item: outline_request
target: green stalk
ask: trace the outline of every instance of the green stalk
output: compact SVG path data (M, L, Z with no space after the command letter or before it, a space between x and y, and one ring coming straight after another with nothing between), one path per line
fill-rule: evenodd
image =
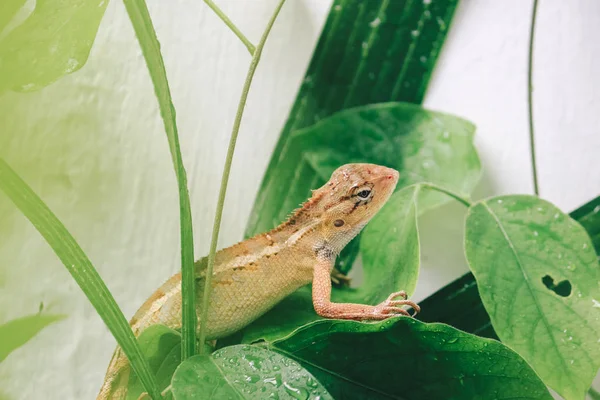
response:
M534 127L533 116L533 58L534 38L537 10L538 0L534 0L531 20L529 41L528 60L528 117L529 127L530 149L534 190L535 195L539 197L539 188L537 172L537 167L535 147Z
M450 190L431 183L419 183L417 185L443 193L453 198L464 205L468 208L472 205L471 201L464 197Z
M206 340L207 328L207 318L216 250L220 228L224 203L233 156L241 122L250 87L265 44L274 23L285 1L286 0L280 0L254 52L242 91L235 118L231 135L223 172L214 222L208 259L203 297L202 301L200 321L202 321L199 334L200 354L206 353L204 344Z
M150 369L148 364L126 319L104 282L87 256L67 229L30 187L16 174L4 160L0 157L0 188L30 221L54 251L105 323L121 348L128 358L132 368L139 378L145 389L153 399L162 399L156 380Z
M172 101L164 64L160 50L160 46L146 5L145 0L123 0L139 42L151 77L157 98L167 137L178 184L180 209L180 227L181 265L182 275L181 279L182 293L182 329L181 333L182 341L182 361L196 354L196 328L197 322L196 307L193 236L191 211L186 174L182 159L177 131L175 110Z
M240 40L246 47L251 55L254 55L255 47L237 27L222 11L212 0L204 0L204 1L230 29Z

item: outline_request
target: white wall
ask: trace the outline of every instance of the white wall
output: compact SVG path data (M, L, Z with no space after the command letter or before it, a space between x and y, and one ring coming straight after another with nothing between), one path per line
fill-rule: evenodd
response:
M109 6L87 65L82 70L35 94L6 94L0 98L0 118L8 129L0 134L0 154L29 182L69 228L100 271L127 316L178 267L178 213L176 185L164 132L146 68L122 3L114 0ZM462 115L478 125L477 145L486 171L476 197L498 193L532 193L526 111L526 57L531 1L462 0L425 101L425 106ZM110 334L49 248L4 196L0 196L0 305L0 322L37 311L40 300L48 313L66 313L69 319L50 327L0 365L0 391L14 399L45 398L49 399L94 398L115 344ZM542 196L569 212L600 193L600 169L594 163L600 150L600 112L600 43L600 3L593 0L547 1L540 4L535 57L535 119ZM207 251L220 174L236 105L249 60L246 50L201 1L152 2L148 1L161 42L174 98L191 192L197 255ZM239 241L270 154L291 105L331 3L323 0L289 0L276 23L253 85L236 152L220 242L224 246ZM466 271L461 240L464 210L457 204L430 213L422 219L423 266L416 298L421 299ZM219 0L219 4L250 38L256 43L276 1Z

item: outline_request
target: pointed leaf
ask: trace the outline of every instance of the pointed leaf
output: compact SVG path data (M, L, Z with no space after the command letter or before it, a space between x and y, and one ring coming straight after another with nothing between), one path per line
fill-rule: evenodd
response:
M471 207L467 216L465 246L467 259L477 281L482 301L501 340L521 354L534 368L546 383L568 400L583 399L600 366L600 347L597 342L600 337L600 268L591 240L582 226L548 202L532 196L515 195L496 197L479 202Z
M520 356L499 342L465 333L443 324L424 324L406 316L378 323L363 323L351 321L319 321L301 328L289 336L270 345L272 349L298 361L316 376L335 398L352 399L444 399L537 399L552 400L547 389L534 372Z
M0 325L0 363L13 351L26 343L40 332L44 328L49 325L67 317L63 315L48 315L36 314L12 320Z
M364 300L370 303L375 303L384 300L390 293L404 289L409 295L413 293L416 286L420 262L420 248L417 224L417 201L420 191L420 186L414 185L396 192L384 207L373 219L365 229L361 243L361 249L365 278L364 284L360 287L369 297Z
M177 369L172 381L172 392L176 400L182 400L203 398L214 399L255 399L262 398L332 399L325 388L308 372L296 362L271 350L254 346L239 345L227 347L218 350L209 356L194 356L182 363Z

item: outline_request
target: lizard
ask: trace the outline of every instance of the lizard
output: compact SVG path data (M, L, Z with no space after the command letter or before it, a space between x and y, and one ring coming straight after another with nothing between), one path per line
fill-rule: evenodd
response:
M325 318L359 320L381 320L398 315L411 315L403 306L410 306L415 314L420 311L419 306L407 298L405 291L393 292L378 306L331 302L332 280L345 279L334 267L336 257L384 205L394 191L400 175L395 169L373 164L357 163L343 165L335 170L327 183L312 192L312 196L296 210L282 224L268 232L255 236L216 253L207 321L198 321L198 325L207 322L207 340L219 339L240 330L268 311L283 299L301 287L312 283L312 298L314 309L318 315ZM162 324L174 329L181 329L181 273L176 273L152 294L130 320L131 328L136 336L152 324ZM125 399L130 371L128 359L118 347L110 362L98 399ZM198 299L202 299L207 258L205 257L195 263L197 288L196 293Z

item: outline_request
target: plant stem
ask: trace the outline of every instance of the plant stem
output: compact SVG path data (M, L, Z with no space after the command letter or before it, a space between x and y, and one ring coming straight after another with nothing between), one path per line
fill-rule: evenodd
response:
M237 27L217 5L211 0L203 0L217 15L230 29L241 41L246 47L251 55L253 56L255 52L255 47Z
M530 147L532 170L534 189L534 193L539 196L539 189L537 173L537 168L535 146L533 114L533 57L534 39L535 25L536 21L538 0L533 0L533 7L531 19L528 56L528 109L529 129Z
M599 392L592 387L591 386L588 392L589 397L590 397L594 400L600 400L600 392Z
M460 195L453 192L449 190L436 185L431 183L421 183L417 185L419 185L423 187L431 189L445 194L453 198L461 203L467 207L469 207L472 205L471 201L465 198Z
M265 44L272 27L285 1L286 0L280 0L254 52L242 91L233 126L223 172L214 222L205 278L205 285L201 308L199 341L200 345L200 353L204 354L206 350L204 344L206 340L207 328L207 318L216 250L220 228L223 208L233 156L242 118L250 87Z
M164 64L160 50L160 47L145 0L123 0L135 31L151 77L168 141L178 185L180 212L181 285L182 291L182 329L181 333L182 341L181 349L182 353L182 361L196 353L196 326L197 322L195 286L193 236L191 209L187 183L187 179L180 149L176 119L175 109L173 105Z

